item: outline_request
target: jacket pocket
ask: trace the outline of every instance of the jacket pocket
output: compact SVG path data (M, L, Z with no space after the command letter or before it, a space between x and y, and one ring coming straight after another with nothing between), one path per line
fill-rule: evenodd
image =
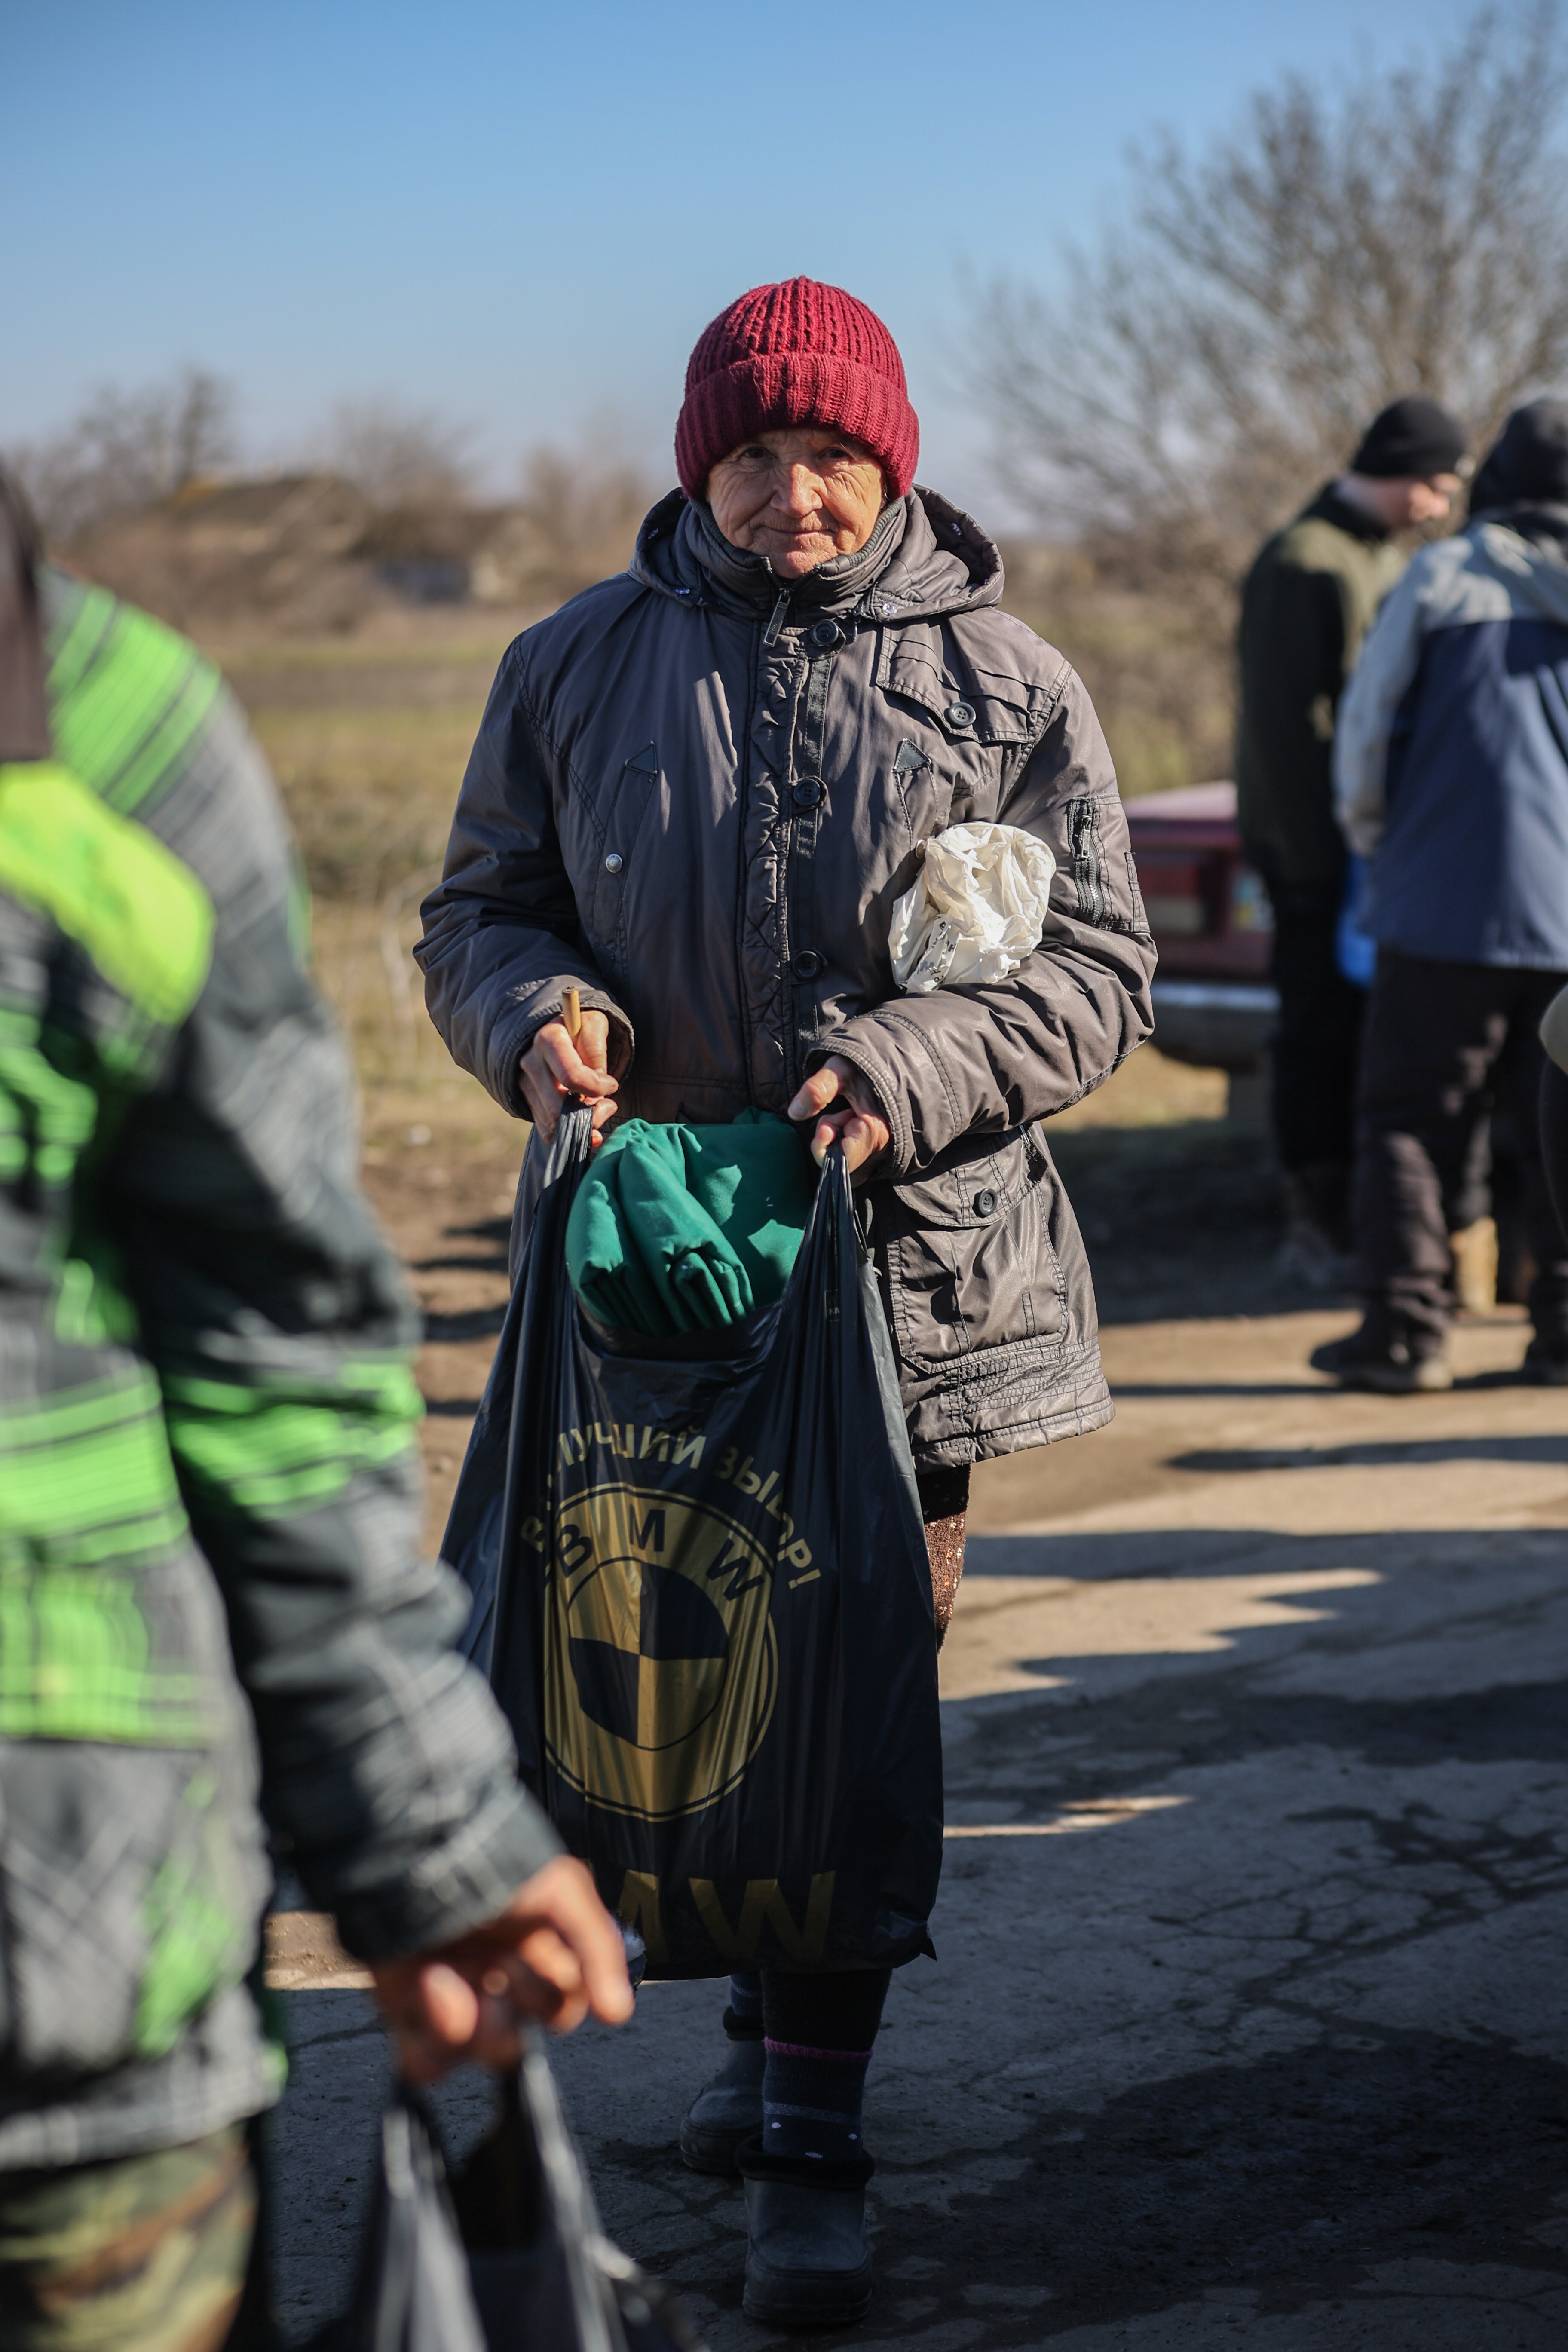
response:
M910 1362L941 1366L985 1349L1029 1340L1061 1340L1068 1322L1065 1278L1053 1244L1048 1213L1050 1160L1024 1130L981 1148L968 1139L920 1178L886 1185L882 1236L890 1306L900 1353Z
M5 1792L5 1853L0 1873L8 2014L0 2083L8 2091L40 2081L74 2082L125 2064L164 2057L204 2008L243 1981L253 1957L268 1884L247 1743L238 1736L232 1756L42 1738L16 1745L24 1765L8 1772Z
M645 821L657 798L662 777L656 745L652 741L626 761L603 800L603 822L597 835L596 865L586 919L590 937L603 957L624 970L625 959L622 929L626 895Z

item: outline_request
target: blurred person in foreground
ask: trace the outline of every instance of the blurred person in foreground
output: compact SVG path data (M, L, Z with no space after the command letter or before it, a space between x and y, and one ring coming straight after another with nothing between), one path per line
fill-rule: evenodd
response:
M1369 625L1407 562L1398 533L1444 518L1459 487L1467 437L1461 425L1433 400L1411 396L1394 402L1372 422L1345 474L1327 486L1259 552L1244 584L1239 634L1238 819L1244 844L1268 892L1275 921L1273 977L1281 1003L1272 1056L1272 1123L1285 1186L1288 1229L1280 1271L1310 1288L1340 1287L1348 1273L1356 1065L1366 994L1340 971L1335 939L1347 884L1347 854L1334 818L1331 764L1336 710Z
M631 567L521 635L503 660L461 790L443 883L424 907L427 1003L456 1058L534 1128L516 1213L525 1230L563 1097L575 1089L610 1116L725 1123L753 1106L800 1121L819 1161L837 1137L862 1198L889 1322L926 1529L937 1639L947 1626L962 1570L971 1464L1078 1434L1110 1419L1088 1259L1040 1122L1096 1087L1148 1034L1153 956L1109 751L1086 690L1065 657L998 608L1004 577L997 550L974 521L913 479L920 433L895 341L877 315L843 290L800 278L750 290L708 325L692 352L675 439L680 483L645 520ZM752 2316L785 2326L856 2319L870 2302L860 2096L890 1978L886 1968L795 1973L784 1957L731 1978L726 2061L687 2114L679 2145L696 2169L745 2175L749 2231L745 2301ZM966 821L1023 828L1049 846L1056 866L1044 935L1016 970L997 982L901 994L891 975L889 918L929 837ZM562 1021L565 987L581 991L582 1052Z
M620 1935L517 1781L510 1736L484 1683L454 1654L466 1604L446 1572L420 1561L410 1303L357 1187L349 1078L339 1040L306 971L307 908L273 782L216 672L182 639L110 596L37 563L26 513L0 477L0 2347L6 2352L201 2352L269 2342L252 2121L279 2097L285 2066L248 1986L272 1880L267 1827L351 1949L371 1965L407 2073L428 2079L464 2056L505 2063L519 2019L622 2018L629 2005Z
M1513 1114L1526 1235L1536 1269L1527 1301L1533 1328L1522 1374L1536 1382L1568 1386L1568 1246L1541 1162L1542 1017L1568 976L1568 401L1542 399L1515 411L1476 478L1467 530L1420 551L1381 612L1342 706L1335 768L1339 813L1351 845L1370 861L1364 923L1378 950L1362 1059L1354 1206L1366 1315L1359 1331L1316 1352L1312 1363L1347 1384L1395 1392L1448 1388L1453 1276L1444 1205L1460 1185L1479 1127L1500 1095Z

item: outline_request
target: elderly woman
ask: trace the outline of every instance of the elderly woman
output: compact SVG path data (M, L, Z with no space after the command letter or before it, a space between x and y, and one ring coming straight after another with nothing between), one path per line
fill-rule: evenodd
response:
M532 1212L542 1150L570 1093L593 1099L597 1130L620 1112L656 1121L727 1122L752 1105L807 1123L818 1160L837 1135L861 1190L895 1345L927 1527L939 1640L961 1573L970 1465L1096 1428L1110 1417L1088 1262L1040 1123L1100 1085L1149 1031L1152 950L1108 749L1084 688L1065 658L999 608L1004 572L994 544L954 506L913 484L919 435L897 347L878 317L843 291L800 278L744 294L706 329L691 355L675 445L681 485L648 514L629 572L584 593L516 640L502 662L460 794L444 879L423 910L428 1008L457 1059L535 1130L519 1195L519 1232ZM747 2310L777 2325L853 2319L868 2303L860 2095L889 1979L883 1971L813 1976L770 1969L731 1979L728 2059L697 2100L680 2134L689 2164L748 2176ZM1001 982L901 995L889 969L889 919L930 835L971 819L1027 829L1056 858L1049 917L1037 949ZM569 984L584 1010L575 1042L562 1019Z

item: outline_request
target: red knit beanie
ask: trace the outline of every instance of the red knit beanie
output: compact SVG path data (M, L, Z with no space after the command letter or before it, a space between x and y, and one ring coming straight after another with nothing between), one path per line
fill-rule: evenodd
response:
M881 460L895 497L903 497L911 486L918 455L920 425L908 398L903 365L893 339L874 312L843 290L802 277L753 289L733 302L702 331L689 362L675 446L679 480L689 498L701 496L710 467L749 436L767 430L812 425L837 429L864 445Z

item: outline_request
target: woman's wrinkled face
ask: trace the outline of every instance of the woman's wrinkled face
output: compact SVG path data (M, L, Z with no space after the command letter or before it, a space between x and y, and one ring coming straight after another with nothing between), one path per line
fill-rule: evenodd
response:
M706 492L721 533L732 546L765 556L777 574L787 580L799 579L836 556L856 551L866 544L885 502L885 483L879 461L857 442L830 430L808 427L766 431L749 439L711 467Z

